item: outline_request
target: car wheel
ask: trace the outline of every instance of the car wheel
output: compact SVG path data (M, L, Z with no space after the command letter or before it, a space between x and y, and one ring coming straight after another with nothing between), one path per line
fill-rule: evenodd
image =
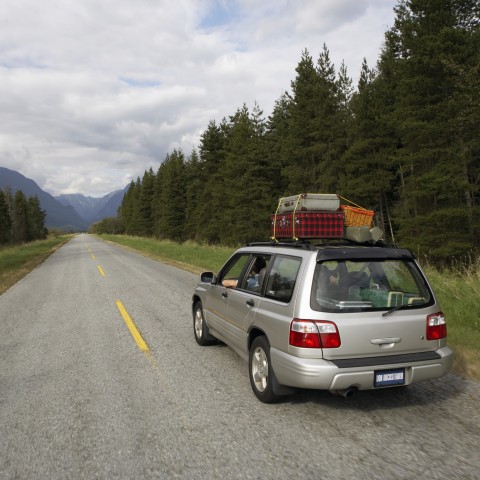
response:
M193 312L193 327L195 339L198 344L202 346L212 345L215 341L213 337L209 334L208 327L205 322L203 312L202 306L201 302L196 302Z
M249 376L252 389L257 398L264 403L270 403L278 400L279 397L274 392L273 386L276 380L271 366L270 357L270 346L265 336L259 336L254 339L251 346L249 354Z

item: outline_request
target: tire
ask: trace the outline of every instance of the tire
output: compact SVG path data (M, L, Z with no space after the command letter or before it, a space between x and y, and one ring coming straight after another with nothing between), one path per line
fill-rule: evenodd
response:
M197 343L202 346L206 346L214 344L215 340L209 333L208 327L205 322L203 312L202 305L199 300L195 305L193 311L193 326L194 336Z
M263 403L271 403L276 401L280 398L274 391L274 385L276 382L275 376L271 366L270 355L270 346L265 336L259 336L253 340L249 353L249 376L252 389L256 397Z

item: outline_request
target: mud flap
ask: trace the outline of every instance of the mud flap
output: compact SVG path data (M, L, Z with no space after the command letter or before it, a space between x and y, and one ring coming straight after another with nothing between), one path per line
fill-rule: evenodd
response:
M279 384L279 383L273 370L272 368L272 386L274 394L279 396L295 394L296 390L295 388Z

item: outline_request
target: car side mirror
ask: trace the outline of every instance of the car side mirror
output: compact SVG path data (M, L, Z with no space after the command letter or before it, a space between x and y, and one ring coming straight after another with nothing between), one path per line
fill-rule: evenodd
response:
M208 283L212 284L216 282L216 278L214 273L212 272L203 272L201 275L201 282L204 283Z

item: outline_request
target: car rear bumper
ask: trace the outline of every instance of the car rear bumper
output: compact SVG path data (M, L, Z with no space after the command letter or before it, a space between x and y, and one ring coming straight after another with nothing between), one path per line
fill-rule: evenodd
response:
M279 383L283 385L300 388L329 390L333 391L347 389L352 387L362 390L374 389L374 377L376 371L405 368L405 378L404 385L412 384L419 381L437 378L446 374L453 365L453 352L448 346L436 350L437 357L426 360L408 361L402 362L401 355L394 361L391 356L387 359L392 363L381 363L377 361L375 365L350 366L342 368L328 360L296 357L272 348L270 353L273 370Z

